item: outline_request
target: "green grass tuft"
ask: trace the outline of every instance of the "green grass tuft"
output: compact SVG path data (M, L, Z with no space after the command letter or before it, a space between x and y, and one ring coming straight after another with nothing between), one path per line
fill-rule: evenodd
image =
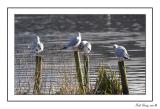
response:
M114 72L110 69L111 70L106 70L104 66L100 66L99 70L98 71L98 77L96 83L95 89L94 90L94 94L107 94L111 95L109 94L116 95L114 94L118 95L116 94L122 94L122 90L121 85L118 78L116 76L115 72Z

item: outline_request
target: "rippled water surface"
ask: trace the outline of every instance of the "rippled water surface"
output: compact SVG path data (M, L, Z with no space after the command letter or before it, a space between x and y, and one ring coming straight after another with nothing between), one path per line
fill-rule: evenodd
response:
M139 94L145 94L146 88L145 82L146 74L145 68L146 63L145 54L145 32L141 31L128 31L125 26L125 30L123 27L123 31L119 31L119 29L115 30L115 28L111 28L110 30L106 31L81 31L82 36L82 40L86 40L92 43L92 50L90 54L90 70L89 68L90 76L90 80L93 87L96 79L98 68L102 63L106 68L111 68L118 73L117 59L114 54L113 45L115 43L125 46L131 58L131 60L124 61L127 67L127 75L130 94L136 95ZM65 44L67 43L68 39L76 35L76 32L69 32L63 31L65 32L59 31L49 32L42 28L43 32L38 32L39 37L40 35L41 40L44 44L44 52L41 53L43 59L43 63L42 68L43 68L42 79L42 93L47 94L51 94L51 87L53 92L59 91L59 88L62 84L63 79L66 74L69 79L68 82L72 84L76 84L76 78L74 62L73 53L72 49L64 50L60 51L59 49ZM16 32L20 30L16 30L15 39L15 95L18 90L22 90L28 94L32 94L33 88L34 79L35 63L35 57L31 53L30 47L33 39L33 32L24 31ZM21 18L18 16L14 23L18 23L22 20L27 18L25 17ZM45 24L42 26L47 27L47 20L43 20ZM32 26L38 25L37 23ZM132 24L136 25L135 23ZM26 91L29 90L29 92ZM122 25L124 24L119 24Z

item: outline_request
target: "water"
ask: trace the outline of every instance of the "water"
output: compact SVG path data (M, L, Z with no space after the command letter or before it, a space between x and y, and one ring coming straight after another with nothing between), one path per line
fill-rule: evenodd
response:
M146 85L145 78L146 78L145 63L145 33L144 31L128 31L125 26L123 29L117 28L112 27L111 23L107 23L111 28L106 31L81 31L82 36L82 40L86 40L92 43L92 50L90 56L90 80L93 87L96 80L96 78L99 65L103 64L107 68L111 68L118 73L118 66L117 59L114 54L113 45L115 43L125 46L132 60L125 61L127 68L127 75L130 94L135 95L141 94L145 94L146 89ZM39 37L40 35L41 40L44 44L44 52L41 53L43 60L42 88L42 94L51 94L57 91L59 91L59 87L62 86L62 81L64 81L64 76L68 76L68 83L73 86L77 83L74 63L73 53L72 49L59 51L59 49L63 47L63 45L67 43L68 39L76 35L76 32L57 31L51 32L46 29L42 28L42 32L38 32ZM16 92L24 92L20 94L32 94L33 88L34 79L35 61L35 57L30 54L30 49L29 47L33 38L33 31L24 31L24 28L20 29L16 29L15 40L15 94L19 94ZM26 19L27 17L21 17L17 16L16 22L20 22L22 20ZM43 24L44 28L50 21L43 19ZM23 23L19 23L24 26L24 21ZM33 20L33 16L29 18ZM32 24L33 26L39 24ZM140 24L136 27L138 28ZM135 23L132 24L135 25ZM42 18L44 17L39 17ZM30 27L25 27L28 28Z

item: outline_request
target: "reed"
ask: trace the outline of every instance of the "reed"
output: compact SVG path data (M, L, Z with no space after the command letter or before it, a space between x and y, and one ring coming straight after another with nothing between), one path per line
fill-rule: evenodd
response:
M42 71L42 57L40 56L36 56L36 63L35 76L35 80L34 87L33 94L40 94L41 86L41 79L42 73L41 75Z
M94 94L104 94L102 95L107 94L113 94L111 95L116 94L120 94L122 93L121 88L120 82L119 81L116 76L115 72L111 71L111 69L107 71L104 66L100 66L99 70L98 71L98 76L95 87L94 92Z
M64 75L62 83L60 87L60 91L59 94L62 95L77 95L81 94L81 91L79 87L74 85L73 84L72 80L70 80L70 76L67 76L67 74L65 72Z
M98 75L96 83L94 88L91 89L91 88L88 90L86 94L91 95L118 95L122 94L122 89L119 79L119 77L117 77L116 73L110 69L109 70L105 69L105 67L104 66L100 66L98 71ZM70 77L64 76L64 79L61 86L60 91L60 95L77 95L82 94L82 89L79 88L81 87L74 86L70 86L72 85L68 83L70 83L68 79Z

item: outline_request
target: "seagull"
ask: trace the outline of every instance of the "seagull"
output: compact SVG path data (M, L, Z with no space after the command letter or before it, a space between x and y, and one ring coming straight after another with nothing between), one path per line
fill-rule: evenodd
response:
M81 41L81 34L82 33L78 32L78 36L71 38L68 44L63 47L62 49L66 49L71 47L74 48L78 47Z
M39 53L43 51L44 47L43 43L40 41L40 37L39 36L35 36L33 42L33 49L34 53L38 54Z
M85 53L83 54L87 54L90 53L91 49L91 43L87 41L81 41L80 46L79 44L79 49Z
M126 49L125 48L125 47L117 45L118 44L114 44L113 46L115 50L115 54L116 56L119 60L120 61L124 60L125 59L130 59Z

